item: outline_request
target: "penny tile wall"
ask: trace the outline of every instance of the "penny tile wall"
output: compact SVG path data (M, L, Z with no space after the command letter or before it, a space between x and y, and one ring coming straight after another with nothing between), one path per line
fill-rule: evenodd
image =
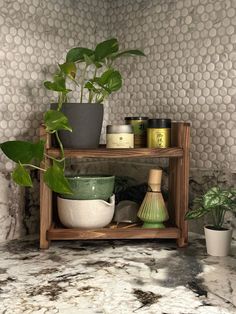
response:
M105 105L104 128L107 123L121 123L126 115L143 115L151 117L166 117L176 120L182 120L191 122L191 165L193 182L200 182L199 175L203 177L205 171L224 168L229 176L236 171L236 12L235 0L95 0L0 0L0 142L12 139L37 139L38 129L43 113L53 98L53 94L45 90L42 84L45 79L50 79L55 70L57 63L62 61L68 49L77 45L93 47L96 42L111 37L117 37L123 48L142 48L147 56L143 58L132 58L124 59L118 64L124 77L124 84L122 90L113 96ZM22 198L23 190L11 184L9 173L14 165L1 154L0 159L0 187L5 192L0 195L0 215L1 227L0 240L16 237L23 233L36 231L38 224L38 192L27 192L28 197ZM79 93L73 92L71 100L76 101ZM105 139L103 127L102 142ZM27 212L23 211L26 204Z
M46 91L43 85L43 81L51 78L56 69L57 63L62 62L68 49L77 45L93 47L97 41L107 38L107 26L106 22L107 8L107 2L95 0L81 0L77 1L67 0L53 0L49 1L43 0L22 0L14 1L0 0L0 40L1 44L0 53L0 142L16 139L37 139L38 129L43 113L50 102L55 101L51 92ZM0 165L0 170L5 171L12 170L13 164L1 154ZM78 91L72 94L71 100L77 101Z
M66 51L70 48L77 45L93 47L96 42L107 38L107 2L102 0L0 0L0 142L16 139L33 140L38 139L38 129L43 113L50 102L55 101L52 93L46 91L43 86L44 79L50 79L56 68L58 62L62 62ZM11 162L0 153L0 221L1 225L0 236L0 241L7 239L16 238L26 233L34 233L38 231L39 221L39 205L37 176L34 180L34 189L27 190L24 197L24 189L20 188L12 183L9 173L14 166ZM78 93L73 93L71 100L76 100Z
M191 148L191 167L203 169L209 169L213 167L225 167L236 173L236 33L236 2L232 0L211 1L207 0L145 0L120 0L116 1L109 1L110 34L118 37L126 48L142 47L147 56L136 61L131 58L121 62L120 67L125 76L125 83L121 93L115 94L109 105L110 121L121 122L124 116L137 115L143 115L151 117L167 117L177 121L182 120L191 122L192 127L191 134L192 139Z

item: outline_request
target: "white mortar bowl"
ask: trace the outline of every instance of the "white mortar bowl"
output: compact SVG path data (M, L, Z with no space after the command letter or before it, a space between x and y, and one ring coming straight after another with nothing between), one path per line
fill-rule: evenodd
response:
M110 223L112 219L114 214L115 204L115 196L114 194L110 197L109 202L102 200L94 199L96 200L79 200L65 199L57 196L57 203L59 218L63 225L69 228L94 229L104 227Z

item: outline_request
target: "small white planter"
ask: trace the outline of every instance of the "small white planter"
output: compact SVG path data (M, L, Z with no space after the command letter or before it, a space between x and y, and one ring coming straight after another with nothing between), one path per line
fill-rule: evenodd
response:
M65 199L57 196L57 201L59 218L63 225L69 228L74 228L91 229L100 228L104 227L110 223L112 219L114 214L115 202L115 195L112 195L109 200L109 202L102 200L79 200Z
M229 253L231 244L232 234L233 229L219 230L210 229L209 226L205 226L204 229L206 241L207 252L209 255L216 256L227 256Z

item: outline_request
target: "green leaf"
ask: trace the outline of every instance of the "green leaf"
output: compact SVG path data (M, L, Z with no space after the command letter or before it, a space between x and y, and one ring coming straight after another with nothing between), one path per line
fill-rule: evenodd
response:
M89 90L93 91L95 93L100 93L101 91L101 89L96 88L92 81L88 81L87 83L86 81L85 88L87 88Z
M221 206L224 202L224 198L223 200L222 195L220 189L218 187L214 187L205 193L205 194L203 198L203 206L206 208L214 208L218 206Z
M120 89L122 85L122 78L120 73L119 72L112 69L109 69L103 73L101 77L96 77L94 80L97 84L108 92L109 92L109 94L114 91L116 91Z
M114 69L111 68L107 70L100 76L102 77L98 78L97 77L97 82L102 85L104 85L108 83L109 79L114 72L115 72Z
M36 143L32 143L33 158L38 162L41 162L43 160L44 154L44 150L45 142L44 140L40 140L40 141Z
M72 191L66 178L65 178L63 169L55 162L53 160L53 165L49 168L47 170L44 174L44 178L43 176L44 181L50 189L57 193L68 194L73 194L73 191Z
M122 85L122 79L121 75L118 71L114 71L110 76L108 80L108 81L107 85L106 85L108 89L112 92L116 91L120 89Z
M51 133L60 130L66 130L72 132L72 129L70 125L69 124L68 119L61 111L53 110L48 110L44 115L44 122L46 126L46 131Z
M196 219L201 217L207 214L210 210L208 210L202 207L200 207L197 209L191 210L186 213L185 215L185 219L189 220L192 219Z
M90 56L92 57L85 55L84 56L84 60L88 66L89 65L94 64L94 55Z
M17 163L19 162L24 163L29 163L35 156L35 147L33 143L24 141L8 141L1 144L0 145L0 146L4 154L10 159Z
M21 186L27 186L31 187L33 186L31 178L27 170L20 164L19 163L15 169L12 174L12 178L14 181L16 183Z
M94 54L94 51L90 49L81 47L75 47L68 51L66 58L66 62L73 62L84 61L84 56L90 56Z
M60 68L63 73L68 76L73 78L74 79L76 75L77 70L76 67L76 66L74 62L65 62L67 63L59 64L59 66Z
M112 54L118 51L119 47L117 39L113 38L108 40L107 40L100 43L96 46L95 51L95 60L98 61L102 60Z
M145 54L140 50L125 50L125 51L114 53L115 54L111 55L111 59L114 60L123 56L145 56Z
M60 75L56 75L55 74L54 79L51 83L51 81L46 81L44 82L44 86L46 89L58 92L62 92L66 94L72 90L66 88L65 77L63 77Z

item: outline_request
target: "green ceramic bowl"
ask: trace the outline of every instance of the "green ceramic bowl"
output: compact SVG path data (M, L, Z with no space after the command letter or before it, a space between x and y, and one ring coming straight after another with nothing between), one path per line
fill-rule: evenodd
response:
M67 199L86 200L100 199L106 201L110 198L113 193L114 188L115 176L107 175L81 175L74 177L67 177L69 183L73 191L72 195L67 194L63 194L60 196Z

